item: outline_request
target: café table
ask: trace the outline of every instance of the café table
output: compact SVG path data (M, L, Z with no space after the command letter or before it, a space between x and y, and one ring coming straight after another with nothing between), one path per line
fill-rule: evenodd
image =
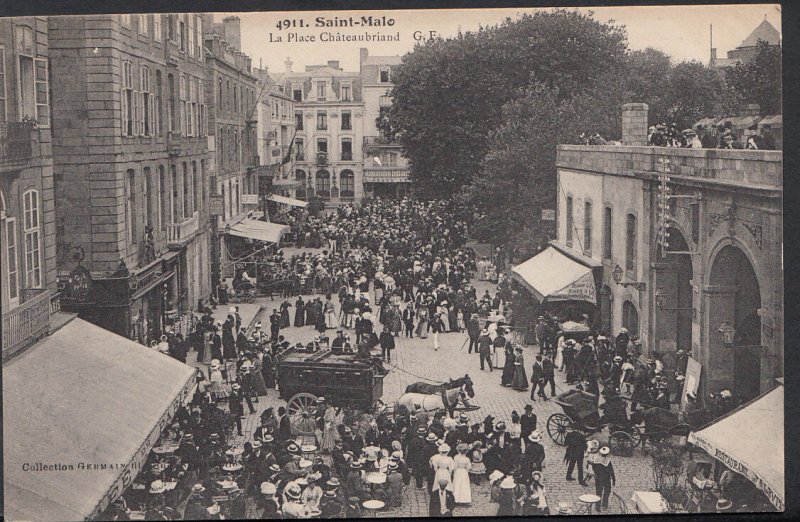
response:
M584 494L578 497L578 499L583 505L577 510L576 514L592 514L592 506L596 504L601 501L601 497L593 494Z
M377 511L385 507L384 501L372 499L374 500L368 500L363 502L363 507L368 510L372 517L376 517Z

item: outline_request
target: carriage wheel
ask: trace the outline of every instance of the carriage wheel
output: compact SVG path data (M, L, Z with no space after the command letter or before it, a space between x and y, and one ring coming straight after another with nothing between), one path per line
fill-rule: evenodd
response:
M301 392L292 396L287 403L287 413L294 424L298 422L302 416L303 413L308 413L308 415L313 417L316 410L316 405L317 397L311 393Z
M670 435L684 437L688 437L689 433L694 429L690 424L683 423L672 427L669 431Z
M568 432L574 431L574 424L571 418L565 414L555 413L548 418L547 423L547 431L552 440L557 444L563 446L565 445L565 438Z
M628 433L631 438L634 442L634 446L637 447L641 444L643 439L643 435L641 429L637 426L634 425L629 428Z
M634 440L628 433L621 431L616 431L610 434L608 444L612 453L617 456L632 456L635 445Z
M664 439L669 436L669 431L665 426L655 424L650 426L645 426L645 437L649 443L654 444L662 443Z

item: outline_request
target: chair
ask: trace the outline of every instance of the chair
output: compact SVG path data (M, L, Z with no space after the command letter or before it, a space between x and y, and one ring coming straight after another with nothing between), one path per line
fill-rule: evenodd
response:
M615 491L612 491L612 494L618 506L619 514L634 514L638 511L629 507L625 499Z

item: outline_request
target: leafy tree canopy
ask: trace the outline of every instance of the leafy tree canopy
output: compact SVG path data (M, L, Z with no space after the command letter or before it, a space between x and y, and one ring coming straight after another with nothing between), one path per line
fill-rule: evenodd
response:
M782 81L781 48L777 46L771 46L765 42L759 40L754 58L746 63L740 63L725 70L725 80L732 90L737 95L746 103L756 103L760 105L762 114L782 114Z

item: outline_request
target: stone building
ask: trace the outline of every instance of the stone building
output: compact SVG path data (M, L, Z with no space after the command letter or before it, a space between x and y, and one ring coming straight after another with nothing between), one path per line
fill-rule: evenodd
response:
M257 147L260 167L259 172L264 171L266 175L272 178L272 185L276 193L290 197L292 188L296 188L296 183L294 179L293 164L296 157L296 151L291 146L295 137L295 114L294 103L290 95L285 90L283 83L277 83L270 75L267 69L256 68L252 70L259 80L258 116Z
M215 217L212 225L215 244L212 254L212 270L215 284L222 278L233 277L229 254L230 249L223 231L246 219L248 213L258 207L258 176L256 169L259 162L256 140L258 113L257 108L258 82L252 71L251 58L240 50L240 21L238 17L226 17L221 24L212 22L212 15L204 15L204 27L213 28L204 34L207 74L210 87L206 94L206 99L209 109L209 133L213 141L214 173L211 183L212 189L222 200L221 215Z
M728 388L746 401L773 387L775 378L783 377L783 167L781 151L694 149L647 147L647 104L627 104L623 113L623 146L558 146L558 238L552 246L595 271L600 329L616 334L622 325L641 335L644 353L663 355L683 348L702 365L700 387L705 394ZM664 247L659 240L662 228L668 235Z
M392 103L390 95L393 85L393 69L401 63L400 56L370 56L367 48L360 48L360 71L364 104L363 132L364 136L364 193L370 197L401 197L407 194L410 188L410 177L407 159L403 156L401 145L378 130L377 122Z
M47 20L41 17L0 18L0 255L3 355L19 349L38 334L45 335L50 299L56 290L56 242L51 131L52 127L48 67L49 49Z
M168 321L182 316L210 295L209 242L207 198L211 191L208 180L211 173L207 134L206 81L201 18L195 14L159 15L98 15L49 18L51 87L53 107L53 153L55 169L56 226L60 250L58 265L63 288L69 288L78 265L88 269L89 291L65 296L64 305L97 325L142 342L159 336Z
M308 65L303 72L292 72L292 62L287 58L285 72L275 78L284 85L284 92L290 93L295 106L295 128L297 132L294 145L295 152L294 177L302 185L293 192L296 198L305 200L315 196L321 197L329 207L348 202L359 201L364 197L363 186L363 156L362 152L364 105L360 73L343 70L335 59L321 65Z
M710 53L710 58L709 65L712 67L723 68L750 61L756 54L758 41L763 41L772 46L781 46L781 40L780 32L765 19L735 48L727 52L727 58L717 58L717 49L713 47L713 35Z

